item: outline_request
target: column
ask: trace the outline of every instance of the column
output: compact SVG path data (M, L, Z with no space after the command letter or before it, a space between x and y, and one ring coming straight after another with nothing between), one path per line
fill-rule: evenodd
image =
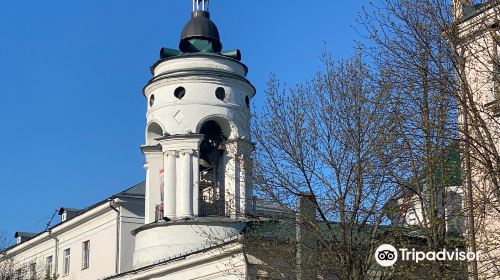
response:
M225 209L225 214L233 218L237 216L236 210L238 207L237 205L238 199L236 199L238 195L236 192L239 188L238 189L239 181L239 177L238 164L236 158L236 152L234 149L234 145L230 144L226 144L226 152L224 155L224 187Z
M199 144L204 136L196 134L190 134L186 135L181 135L167 136L159 140L164 152L165 168L165 209L164 217L171 219L175 219L193 217L196 209L194 205L195 195L194 188L198 188L198 154Z
M181 176L180 184L177 188L179 201L177 203L177 217L193 217L193 178L192 151L181 151L179 159L181 162L181 168L179 176Z
M225 192L226 196L225 198L228 209L226 209L226 213L232 217L240 217L245 216L247 210L247 204L250 203L250 199L252 194L252 186L251 169L252 167L250 155L253 149L253 147L251 143L245 140L234 140L225 142L226 153L225 158Z
M167 151L164 155L165 165L164 163L165 168L164 173L165 171L164 178L164 189L165 187L164 193L165 197L164 216L171 219L176 217L176 152L171 151Z
M193 177L193 196L192 194L193 199L192 204L193 202L193 214L196 218L199 214L199 177L200 179L199 170L199 152L194 150L192 158L192 163L193 169L192 167L193 173L192 171Z
M251 205L253 193L252 168L253 169L252 159L250 155L254 149L253 145L247 141L240 141L240 155L239 159L240 163L240 207L239 209L240 215L244 216L250 212L252 208Z
M149 162L146 162L143 166L146 171L145 193L145 215L144 220L145 218L145 224L147 224L153 221L154 214L153 214L150 206L152 205L151 200L150 189L151 191L151 171L149 167Z
M248 192L249 194L250 190L248 190L249 181L249 177L248 174L249 170L247 168L247 156L245 155L239 155L239 173L240 171L239 179L240 177L238 199L239 199L237 211L237 214L243 216L247 213L247 204L249 201L248 196Z
M156 207L157 204L161 203L160 194L160 171L163 167L163 154L160 148L153 147L141 147L142 150L145 156L146 162L143 167L146 169L146 177L145 200L145 223L147 224L155 221Z

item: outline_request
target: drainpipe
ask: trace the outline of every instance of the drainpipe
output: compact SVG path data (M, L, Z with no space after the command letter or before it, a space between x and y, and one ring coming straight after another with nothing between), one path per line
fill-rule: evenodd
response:
M57 236L52 236L52 230L49 230L49 236L53 239L55 240L55 247L54 262L54 266L53 275L50 275L51 279L54 275L58 275L58 260L59 242L59 238L58 240Z
M110 200L110 202L109 207L114 210L117 214L116 221L116 251L115 249L116 254L115 259L115 274L118 274L119 272L120 256L120 210L118 209L113 205L115 201L114 200Z

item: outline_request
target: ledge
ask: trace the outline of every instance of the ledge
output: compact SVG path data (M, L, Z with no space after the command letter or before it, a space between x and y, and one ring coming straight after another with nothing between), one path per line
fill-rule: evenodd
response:
M154 63L150 68L151 73L154 74L154 70L157 66L163 62L167 61L172 60L180 59L188 57L213 57L225 59L232 61L238 64L244 68L245 74L248 74L248 68L245 64L240 61L228 56L222 54L216 53L202 53L198 52L200 53L184 53L180 55L161 59Z
M172 139L203 139L204 135L202 134L197 134L194 133L190 134L181 134L167 135L154 139L157 141Z
M217 225L222 226L230 224L247 224L250 220L245 218L241 218L237 219L224 217L198 217L194 218L189 218L166 221L168 220L162 220L141 226L132 231L132 233L134 236L138 233L152 228L173 226L180 225Z

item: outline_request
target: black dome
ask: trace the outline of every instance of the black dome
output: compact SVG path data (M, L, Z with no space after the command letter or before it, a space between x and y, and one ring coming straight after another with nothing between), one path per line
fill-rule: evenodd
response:
M210 16L208 12L204 11L194 11L192 14L191 20L187 23L182 32L179 47L180 51L187 52L189 49L189 40L194 39L204 39L210 41L215 52L219 52L222 50L222 46L218 30L215 24L210 20Z

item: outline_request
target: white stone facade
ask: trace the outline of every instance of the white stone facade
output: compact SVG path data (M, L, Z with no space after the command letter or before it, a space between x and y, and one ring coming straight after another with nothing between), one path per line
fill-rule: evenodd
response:
M471 189L472 209L474 218L475 238L477 245L477 251L481 252L482 256L478 262L479 279L500 279L500 269L497 264L500 257L500 220L498 194L492 182L491 169L485 168L485 161L486 149L493 150L493 154L497 154L500 149L500 67L499 63L500 55L500 1L487 1L479 5L473 5L471 0L455 0L455 4L464 4L474 8L470 14L464 14L465 9L456 9L456 27L458 39L458 51L463 55L464 61L463 71L466 78L465 85L468 89L461 92L468 92L472 97L467 101L475 111L469 118L475 120L469 129L471 142L475 149L471 149L471 183L469 188L467 179L464 177L464 185L465 203L469 198L468 190ZM461 111L460 123L464 128L465 122L464 113ZM488 132L487 143L482 143L482 138ZM476 153L481 150L481 154Z
M194 1L192 19L185 28L180 46L181 51L171 50L172 55L162 57L152 68L153 78L148 82L143 91L147 104L145 137L145 144L141 148L146 160L144 166L146 174L144 199L138 204L141 210L128 208L129 201L115 198L63 223L57 229L69 227L65 232L57 235L57 245L53 239L55 233L47 232L11 249L12 254L23 262L30 262L36 257L56 256L57 272L63 279L140 279L246 279L248 266L239 239L247 221L246 216L252 209L251 156L253 145L250 141L250 100L255 96L255 89L246 78L248 68L241 63L239 51L223 54L215 25L209 20L208 1ZM92 250L89 268L78 269L79 263L85 263L81 249L86 248L85 241L89 241ZM64 261L68 248L71 249L71 267L67 268ZM39 249L29 246L39 241ZM26 248L27 254L22 254L22 248Z
M255 90L246 79L246 67L236 60L216 54L193 54L160 61L154 68L154 77L145 88L144 93L149 105L147 113L146 145L142 147L146 160L146 224L136 231L136 247L134 255L134 267L136 271L119 276L115 279L181 279L246 279L245 264L239 253L218 257L213 256L218 249L214 249L207 253L190 254L201 248L215 246L228 240L237 239L244 225L244 218L251 206L251 164L250 155L254 146L250 143L248 102L255 95ZM217 214L218 218L200 218L208 215L203 210L201 198L204 194L200 189L201 144L204 139L202 126L209 121L214 121L219 125L225 139L220 145L221 159L219 175L223 177L217 183L223 186L224 211ZM177 270L168 267L181 265L177 261L167 262L152 270L143 270L142 268L183 255L189 255L192 262L182 261L184 270ZM215 94L218 88L224 88L225 96L221 101ZM228 273L228 269L241 266L242 270L235 274ZM183 97L179 98L175 96L176 89L183 87ZM239 264L236 266L227 264L236 258ZM158 214L158 205L162 205L163 215ZM168 221L158 220L158 216L166 217ZM198 259L203 259L203 264L198 263ZM166 273L172 270L176 273Z
M0 262L12 261L15 274L20 279L31 279L33 272L31 266L35 267L36 279L45 279L46 276L55 277L62 280L97 279L132 269L132 258L135 240L130 232L144 223L144 197L136 193L132 195L118 195L79 212L76 216L56 225L28 240L14 246L4 252L0 256ZM84 262L83 245L86 241L89 246L87 262ZM69 263L65 262L64 251L69 252ZM140 189L141 185L135 187Z
M228 215L237 216L245 212L246 203L251 195L251 190L244 182L249 173L249 156L252 150L249 132L249 110L245 102L254 96L255 90L245 78L247 68L236 60L219 55L197 54L182 56L160 62L154 68L154 77L144 90L145 97L149 100L154 96L154 103L149 106L147 114L146 145L143 150L147 161L147 201L150 207L146 212L146 222L154 221L155 206L161 204L159 184L160 170L165 170L164 182L165 190L165 218L195 217L199 215L197 201L199 145L203 138L200 132L202 125L211 119L219 124L227 140L225 144L225 185L228 208ZM225 89L225 100L219 100L215 94L218 87ZM186 93L181 99L174 97L175 90L182 87ZM161 149L152 148L159 144Z

